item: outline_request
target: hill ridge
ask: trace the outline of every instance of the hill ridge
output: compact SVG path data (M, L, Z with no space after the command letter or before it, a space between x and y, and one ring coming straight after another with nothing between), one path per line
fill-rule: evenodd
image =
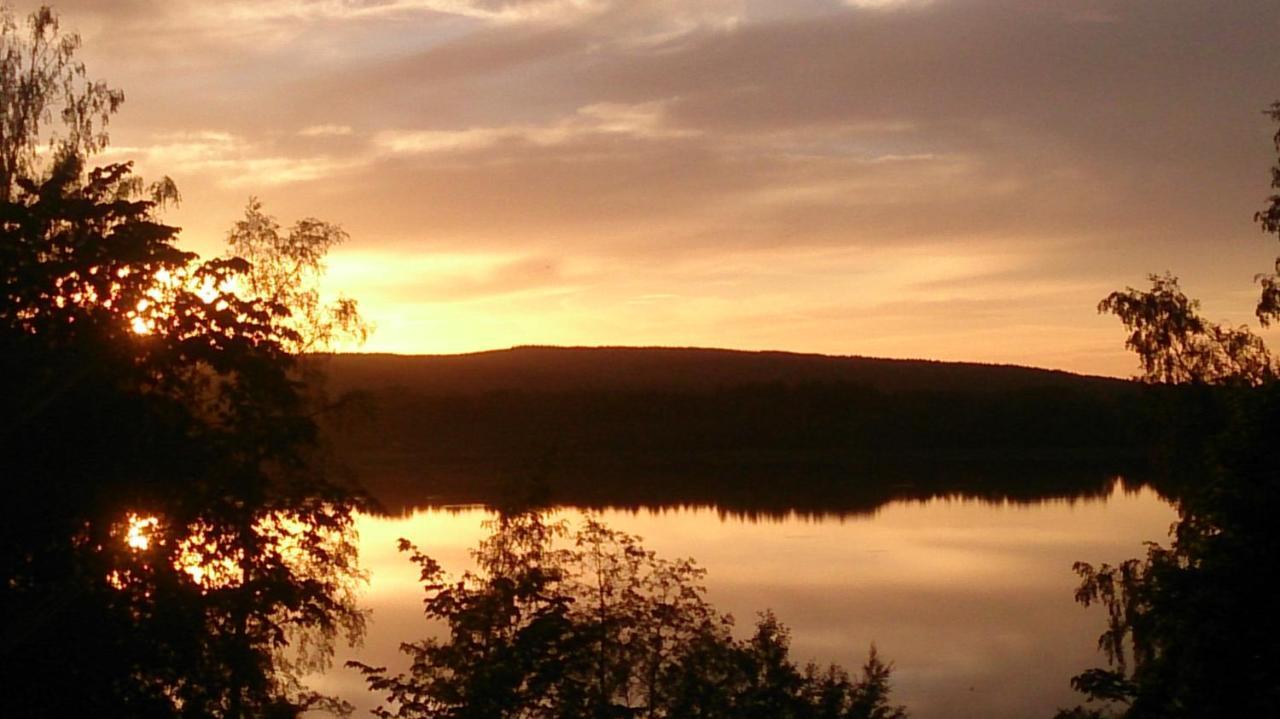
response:
M858 384L889 392L934 391L966 393L1069 386L1116 389L1133 383L1128 380L1010 364L809 353L780 350L744 350L700 347L519 345L509 348L458 354L344 353L330 356L331 385L335 390L400 388L415 392L462 394L501 391L555 392L580 390L601 391L704 391L754 384L804 384L825 383Z

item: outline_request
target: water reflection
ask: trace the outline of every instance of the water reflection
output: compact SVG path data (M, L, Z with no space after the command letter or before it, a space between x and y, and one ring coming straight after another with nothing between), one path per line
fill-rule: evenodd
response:
M868 514L801 512L760 513L736 512L710 506L594 510L591 514L616 529L641 536L648 547L669 558L692 556L706 569L710 601L739 618L740 631L746 632L756 611L770 607L794 632L793 656L856 667L872 640L895 665L895 700L906 703L915 717L1041 717L1076 701L1066 681L1083 666L1093 663L1102 618L1074 604L1072 562L1084 557L1112 562L1141 553L1142 541L1163 536L1176 515L1154 491L1114 484L1101 496L1030 501L987 501L950 495L893 501ZM419 608L422 595L416 568L394 549L397 537L409 538L453 573L471 567L468 552L483 534L481 523L492 514L478 506L414 510L397 517L360 517L360 552L372 579L362 600L374 611L364 647L343 657L400 670L406 661L397 653L399 642L428 634ZM358 674L337 668L317 682L365 710L373 704ZM556 514L573 522L582 510L564 508Z
M641 462L626 467L616 458L605 468L550 457L497 469L483 465L440 469L429 465L376 464L359 473L362 482L390 515L403 515L428 505L458 511L474 505L501 506L514 498L531 498L537 505L556 504L593 510L678 511L713 508L727 519L776 520L810 517L821 520L870 514L891 501L980 500L991 503L1038 504L1048 500L1076 501L1108 498L1122 477L1141 477L1150 473L1149 467L1108 457L978 455L972 458L896 455L889 457L858 456L831 463L810 463L786 456L772 461L727 459L707 465L691 461L688 467L666 458L657 467ZM1135 491L1149 480L1125 480L1125 485Z

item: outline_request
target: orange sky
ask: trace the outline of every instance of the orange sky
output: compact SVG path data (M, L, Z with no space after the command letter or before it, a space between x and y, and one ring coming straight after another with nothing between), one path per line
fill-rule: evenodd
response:
M358 298L378 329L365 350L436 353L536 344L687 345L1018 363L1116 375L1133 372L1117 320L1095 315L1096 302L1111 289L1143 283L1147 272L1172 270L1215 320L1251 321L1254 274L1268 269L1278 248L1250 222L1266 194L1272 128L1259 110L1280 96L1280 18L1273 1L987 0L243 0L79 0L58 4L65 26L82 32L90 73L126 90L127 103L112 125L110 160L133 159L144 176L171 175L183 190L184 204L168 215L191 248L213 254L252 193L284 222L311 215L342 224L352 238L331 261L332 286Z

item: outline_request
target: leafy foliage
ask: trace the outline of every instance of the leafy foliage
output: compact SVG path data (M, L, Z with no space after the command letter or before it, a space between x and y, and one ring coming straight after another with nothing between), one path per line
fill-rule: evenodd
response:
M43 7L29 17L25 36L7 9L0 9L0 402L0 466L5 468L8 513L0 527L0 634L6 714L47 716L280 716L337 704L308 690L299 678L330 661L336 637L359 638L365 618L353 601L358 570L351 517L359 499L320 462L311 399L300 387L294 350L303 338L288 302L299 296L283 283L270 297L244 289L254 266L236 256L204 261L176 247L177 229L163 224L157 211L178 192L168 179L147 188L124 163L86 171L84 157L106 146L105 124L124 96L85 76L76 35L61 35L56 15Z
M1149 542L1146 557L1112 565L1075 564L1082 581L1075 598L1086 606L1097 603L1107 610L1107 628L1098 643L1108 660L1109 669L1091 669L1072 679L1073 686L1093 699L1111 702L1117 717L1275 716L1280 710L1280 624L1273 607L1274 586L1280 581L1280 539L1273 522L1280 505L1280 470L1271 447L1280 425L1280 388L1274 383L1233 398L1234 417L1212 442L1219 459L1198 485L1187 489L1179 500L1179 519L1168 547Z
M1100 303L1098 310L1118 315L1130 333L1125 346L1138 354L1143 370L1142 379L1147 382L1178 384L1187 383L1230 384L1254 386L1273 381L1280 369L1261 338L1244 326L1223 327L1199 317L1199 302L1188 298L1181 292L1176 277L1166 274L1149 276L1152 288L1145 292L1131 288L1111 294ZM1276 259L1275 274L1261 274L1256 277L1262 288L1256 314L1264 328L1280 315L1280 258ZM1264 232L1280 236L1280 194L1272 194L1254 218ZM1270 172L1270 189L1280 190L1280 132L1279 128L1273 138L1278 157ZM1280 102L1276 102L1265 112L1280 126Z
M249 265L238 257L201 262L174 246L177 230L158 221L153 201L128 199L129 166L116 164L83 175L78 159L70 155L41 184L19 179L14 201L0 205L0 392L7 400L0 433L3 466L18 470L8 489L12 514L3 527L3 598L7 694L17 706L71 713L115 707L124 713L242 714L307 702L297 676L325 660L338 633L358 636L364 623L351 591L358 574L352 532L353 495L312 466L315 427L290 371L294 361L284 346L298 335L284 323L289 311L282 303L238 294L231 289ZM281 652L291 639L316 651L290 658Z
M264 213L260 201L251 197L242 219L235 223L227 238L229 256L245 259L251 267L243 276L249 295L269 300L289 308L290 314L284 323L295 333L283 343L294 354L330 351L340 342L348 340L360 345L367 338L370 328L360 315L355 299L340 297L328 304L322 303L319 285L325 271L324 259L330 250L347 239L347 233L338 226L312 217L298 221L285 233L274 218Z
M1139 356L1143 372L1142 379L1147 382L1175 384L1192 383L1257 385L1275 378L1277 367L1263 340L1244 326L1226 327L1205 320L1198 314L1199 302L1186 297L1179 287L1176 277L1166 274L1149 276L1153 286L1147 292L1129 288L1122 292L1113 292L1099 304L1098 311L1116 314L1130 333L1124 345Z
M18 178L38 176L40 151L47 148L50 156L71 155L89 155L107 146L106 126L123 101L123 93L99 81L88 81L85 65L75 58L82 41L76 33L62 33L57 15L51 9L42 6L27 17L23 34L8 7L0 7L0 97L5 98L0 104L0 203L10 200ZM64 128L60 134L49 130L55 115Z
M1275 235L1280 239L1280 100L1270 106L1266 113L1279 125L1272 142L1277 153L1277 161L1270 169L1270 188L1279 192L1268 197L1264 208L1255 214L1255 219L1263 232ZM1280 317L1280 257L1277 257L1273 274L1259 274L1256 279L1260 283L1262 290L1256 313L1263 326Z
M426 617L446 623L449 638L402 645L413 661L408 674L389 675L385 668L352 663L366 674L371 689L386 694L387 704L375 712L380 717L757 717L896 719L906 716L903 709L888 704L890 668L872 650L861 680L853 681L840 667L798 669L789 657L789 633L770 612L762 615L751 638L739 641L732 636L733 619L716 611L704 598L703 571L690 560L664 560L642 546L638 539L589 519L570 537L564 523L549 523L541 513L502 514L492 524L493 534L473 553L478 569L451 580L436 562L403 539L400 546L421 569Z
M1280 382L1263 342L1243 328L1226 330L1201 320L1172 277L1155 278L1151 293L1115 293L1104 301L1101 309L1117 313L1133 333L1127 345L1139 353L1149 381L1229 385L1217 393L1192 395L1194 401L1212 400L1217 407L1186 403L1200 413L1224 418L1198 438L1208 449L1199 482L1183 489L1178 501L1179 516L1168 547L1149 542L1146 557L1098 567L1079 562L1074 566L1082 581L1075 598L1084 605L1101 604L1108 612L1107 628L1098 641L1109 667L1091 669L1073 678L1072 685L1103 706L1059 711L1058 719L1280 716L1280 618L1274 608L1274 587L1280 584L1280 534L1275 531L1275 518L1280 511L1280 468L1273 447L1280 425ZM1265 323L1276 316L1276 279L1264 277L1258 316ZM1270 234L1280 232L1280 196L1273 195L1255 218ZM1272 188L1280 188L1280 164L1272 168ZM1268 113L1280 123L1279 102Z

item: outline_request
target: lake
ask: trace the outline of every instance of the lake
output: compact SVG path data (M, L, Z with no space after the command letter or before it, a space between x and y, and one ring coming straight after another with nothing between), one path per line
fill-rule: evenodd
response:
M610 527L643 537L645 545L667 558L693 556L707 571L708 599L720 609L734 614L743 636L751 629L757 611L769 608L792 630L792 655L798 662L840 663L852 671L860 667L871 641L895 667L893 699L918 719L1051 717L1055 709L1080 702L1067 683L1072 675L1103 662L1095 644L1105 622L1102 608L1085 609L1073 601L1075 561L1115 562L1144 553L1143 541L1165 540L1176 511L1152 490L1127 488L1118 480L1108 494L1079 498L1013 502L957 497L892 501L867 514L732 514L711 506L591 511ZM419 509L397 517L361 516L358 523L362 561L371 576L362 601L372 612L364 647L340 651L334 669L313 682L315 689L335 693L358 707L357 717L376 703L356 671L340 666L349 657L399 670L408 666L398 643L426 637L432 629L423 618L417 568L395 549L398 537L408 538L454 574L471 567L468 552L485 533L480 524L493 515L480 506ZM562 508L556 514L573 522L581 510Z

